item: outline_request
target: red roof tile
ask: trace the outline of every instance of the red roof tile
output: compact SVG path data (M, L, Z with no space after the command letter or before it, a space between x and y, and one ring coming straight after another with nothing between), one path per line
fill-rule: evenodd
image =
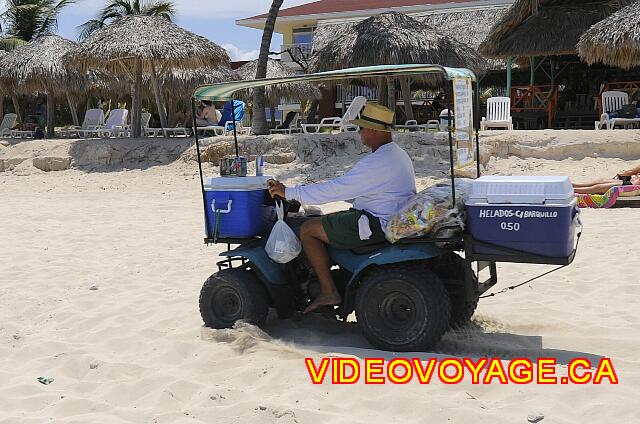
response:
M410 6L453 3L465 3L473 0L321 0L293 7L281 10L278 17L295 16L299 16L328 13L335 13L356 11L360 10L383 9ZM243 19L244 20L265 19L269 14L263 14L252 17Z

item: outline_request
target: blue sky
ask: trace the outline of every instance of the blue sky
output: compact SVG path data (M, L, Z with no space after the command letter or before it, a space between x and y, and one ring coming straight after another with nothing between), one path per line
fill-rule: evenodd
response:
M232 60L247 60L257 58L262 32L255 29L237 26L234 20L248 17L267 12L271 4L271 0L174 0L177 10L177 23L188 30L207 37L228 50ZM77 32L76 27L95 16L97 12L104 4L105 0L78 0L76 4L71 5L64 9L59 18L58 27L58 34L66 38L77 40ZM283 8L310 2L314 0L285 0ZM282 42L282 37L278 34L274 34L272 49L279 50L279 46Z

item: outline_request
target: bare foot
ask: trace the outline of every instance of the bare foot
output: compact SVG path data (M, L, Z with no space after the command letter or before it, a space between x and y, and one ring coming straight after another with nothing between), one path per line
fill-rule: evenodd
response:
M302 313L307 314L314 311L318 308L322 306L335 306L341 304L342 300L340 295L336 292L330 295L326 295L322 294L316 298L314 300Z

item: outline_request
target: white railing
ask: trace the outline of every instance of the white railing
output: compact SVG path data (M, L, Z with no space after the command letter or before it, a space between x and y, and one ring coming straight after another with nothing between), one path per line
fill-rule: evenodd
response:
M295 44L285 44L281 45L281 49L282 53L281 59L286 62L305 61L308 59L312 52L313 44L311 43L299 43Z
M346 102L350 102L354 98L359 96L363 96L369 100L377 100L377 88L372 88L360 86L349 85L344 92L344 98ZM343 98L343 88L342 84L336 84L337 93L337 97L336 95L337 102L341 102Z

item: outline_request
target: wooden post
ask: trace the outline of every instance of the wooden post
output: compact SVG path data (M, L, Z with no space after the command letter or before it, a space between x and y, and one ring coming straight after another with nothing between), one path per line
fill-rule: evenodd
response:
M386 97L386 83L384 77L378 77L378 85L377 87L378 91L377 96L378 104L384 106L387 100Z
M15 112L17 116L17 120L19 123L23 123L22 116L21 118L20 106L19 101L15 93L11 96L14 109Z
M387 90L388 106L394 113L394 125L395 123L395 108L396 104L395 91L395 79L392 77L387 77Z
M69 92L66 92L66 96L67 100L70 110L74 126L78 126L80 125L77 113L77 110L76 105L71 96Z
M164 105L163 97L161 93L157 77L158 77L155 66L151 61L151 80L156 102L156 104L160 120L161 126L163 129L168 128L166 111Z
M132 120L132 138L139 138L142 132L141 129L142 89L142 59L136 59L134 75L134 92L133 101L135 105L132 112L133 117Z
M535 85L535 59L534 57L530 57L530 85L533 86Z
M47 93L47 138L54 138L55 134L55 98L52 92L48 88Z
M346 104L347 92L349 85L349 81L347 80L342 80L341 82L342 88L341 93L342 91L341 102L341 116L344 116L346 109Z
M400 83L401 89L404 102L405 115L407 120L414 120L414 116L412 108L412 102L411 95L410 82L409 78L405 77L400 77Z
M513 57L512 59L511 57L507 59L507 74L506 91L507 89L506 97L510 97L511 95L512 75Z
M169 94L167 98L167 103L168 101L167 107L168 111L167 116L168 127L172 127L176 125L176 112L175 103L171 94Z

